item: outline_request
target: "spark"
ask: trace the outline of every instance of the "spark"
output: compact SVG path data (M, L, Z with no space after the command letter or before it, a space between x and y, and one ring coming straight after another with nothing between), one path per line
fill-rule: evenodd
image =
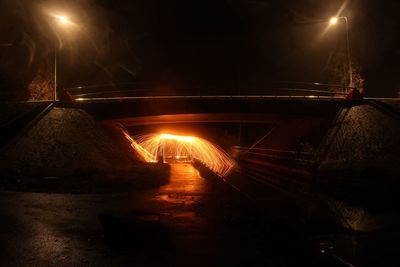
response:
M163 139L165 139L176 140L186 142L193 142L193 137L187 136L180 136L169 134L162 134L159 136Z
M125 137L130 141L132 146L143 161L150 162L157 162L160 157L163 161L192 162L197 160L221 177L227 176L234 167L235 163L225 151L216 145L202 138L191 136L182 136L165 133L157 134L151 134L131 136L125 130L124 133Z
M125 131L123 131L123 133L126 139L128 139L131 143L132 149L133 147L143 161L150 162L157 162L156 157L145 149L140 145Z

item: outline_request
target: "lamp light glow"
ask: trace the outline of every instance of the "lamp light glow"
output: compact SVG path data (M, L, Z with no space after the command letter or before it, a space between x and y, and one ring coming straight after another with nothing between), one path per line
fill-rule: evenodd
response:
M329 21L330 25L334 25L337 24L338 20L338 18L336 17L332 17Z
M64 25L72 24L72 23L66 16L60 15L55 15L56 20L61 24Z

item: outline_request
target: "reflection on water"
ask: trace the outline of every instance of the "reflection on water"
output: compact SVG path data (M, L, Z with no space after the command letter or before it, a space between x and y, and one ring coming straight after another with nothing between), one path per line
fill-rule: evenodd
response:
M193 193L203 193L205 189L205 180L200 175L197 169L196 169L190 164L171 164L170 177L170 182L166 185L159 188L160 191L167 192L173 192L178 193L176 192Z
M192 203L200 196L205 193L206 189L206 180L202 177L200 175L197 169L196 169L190 164L179 164L171 164L170 177L169 184L159 187L156 192L157 196L156 198L160 200L172 203L185 203L187 204Z
M400 225L400 218L399 214L398 209L389 207L384 204L379 205L379 209L375 208L375 210L368 209L364 207L358 206L353 206L347 203L342 201L335 200L330 203L333 210L339 213L339 218L345 228L349 227L355 231L368 232L376 231L384 229L388 229L392 228L395 229Z

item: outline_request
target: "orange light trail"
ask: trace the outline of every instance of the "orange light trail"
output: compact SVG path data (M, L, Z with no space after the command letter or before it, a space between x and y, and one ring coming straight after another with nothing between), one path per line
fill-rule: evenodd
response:
M216 145L202 138L191 136L182 136L164 133L160 134L153 134L139 135L132 137L124 130L124 135L131 143L131 145L135 150L143 161L150 162L157 162L158 158L162 157L164 161L168 160L190 162L197 160L221 177L227 176L234 167L235 163L227 153Z

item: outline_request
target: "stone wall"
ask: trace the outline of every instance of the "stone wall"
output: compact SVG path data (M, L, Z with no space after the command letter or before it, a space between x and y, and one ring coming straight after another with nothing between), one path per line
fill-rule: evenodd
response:
M371 168L382 168L399 169L400 155L400 122L395 118L370 105L365 104L342 109L339 114L334 126L321 146L321 169L331 169L348 168L357 170Z

